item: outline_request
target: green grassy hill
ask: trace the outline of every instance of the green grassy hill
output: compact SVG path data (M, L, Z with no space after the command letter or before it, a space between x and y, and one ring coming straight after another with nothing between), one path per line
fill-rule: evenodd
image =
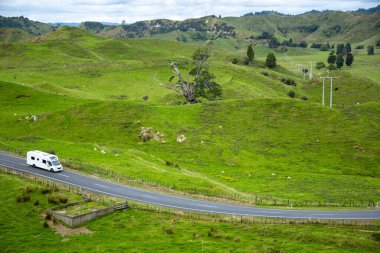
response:
M23 30L31 35L37 36L40 35L45 34L52 30L53 30L53 26L52 26L48 24L36 21L29 20L28 18L22 16L18 17L6 17L0 16L0 28L15 28Z
M22 29L14 28L0 28L0 42L14 42L31 38L32 36L23 30Z
M334 108L320 107L320 80L307 81L290 69L287 62L281 62L281 55L277 54L279 66L273 70L265 68L261 60L271 49L259 46L255 48L257 60L252 66L231 64L232 57L244 58L244 48L229 51L217 44L209 61L210 71L215 74L224 91L222 100L181 106L182 98L172 91L158 85L154 77L164 82L173 75L167 64L171 59L180 62L183 70L189 63L193 51L202 45L156 39L108 39L99 37L77 28L61 27L31 42L0 43L0 67L1 71L0 94L1 117L0 146L6 149L13 148L25 151L32 149L53 150L72 167L91 173L105 174L188 192L237 198L257 196L268 199L277 198L298 201L308 200L341 203L348 201L378 201L380 185L379 176L379 102L380 91L376 71L373 81L354 67L332 72L338 77L339 89L334 90ZM325 57L319 50L292 48L287 55L297 62L321 59ZM149 127L165 135L163 141L141 142L139 138L141 127ZM361 69L368 68L373 72L373 63L379 64L378 58L359 54L354 57ZM298 86L289 86L282 83L281 78L293 78ZM286 95L290 89L297 93L293 100ZM183 134L188 142L180 143L175 140ZM308 101L299 100L300 96L308 96ZM31 114L39 118L35 121L30 119ZM149 96L145 102L142 96ZM322 71L316 75L326 75Z
M215 16L209 16L196 19L190 19L182 21L161 20L141 21L135 23L122 26L105 26L100 23L92 22L84 22L81 27L87 31L97 34L104 37L118 38L127 37L140 37L161 36L186 42L191 41L202 41L212 38L222 39L227 38L244 39L254 36L258 36L265 32L273 35L282 40L291 38L298 42L304 40L310 43L314 42L323 43L349 42L354 43L362 42L374 37L378 39L379 29L380 11L373 13L364 13L333 11L324 11L322 12L310 13L292 16L286 15L278 15L275 13L270 13L266 15L251 15L239 17L231 17L219 18Z

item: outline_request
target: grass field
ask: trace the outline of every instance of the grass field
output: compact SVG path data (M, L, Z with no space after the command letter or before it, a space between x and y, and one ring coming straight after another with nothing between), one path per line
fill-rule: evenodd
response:
M87 229L82 227L74 229L48 228L43 227L44 218L41 214L46 209L53 206L47 200L49 195L58 194L68 197L69 202L79 200L79 196L63 191L42 194L41 190L47 187L16 176L0 173L1 204L0 211L0 244L1 252L116 252L124 251L133 252L256 252L293 252L297 251L308 252L375 252L380 245L379 240L379 230L378 226L368 227L312 225L249 224L243 223L210 222L191 219L169 214L160 214L152 212L128 209L122 212L116 212L112 214L84 224ZM16 196L22 195L25 189L33 190L29 193L30 201L16 203ZM77 230L84 231L90 234L75 234ZM34 205L35 201L39 199L39 205Z
M245 54L244 42L233 50L229 49L231 41L217 41L208 66L224 89L222 100L181 106L182 97L158 85L154 77L164 82L173 75L168 66L169 60L176 60L184 68L189 65L192 52L201 45L156 39L103 39L74 28L62 27L50 34L32 42L0 43L0 104L1 108L0 145L24 151L32 149L53 150L64 160L76 168L91 173L111 172L119 178L133 179L184 191L232 197L257 195L268 198L288 199L295 201L311 200L337 203L379 201L380 192L379 169L380 164L379 111L380 92L377 67L379 63L378 55L368 56L361 51L356 55L353 67L334 72L337 78L333 109L320 106L321 88L319 79L305 81L277 56L280 67L273 70L264 68L262 61L270 49L260 46L255 47L257 60L251 67L229 62L234 57L243 58ZM325 60L327 53L310 49L290 48L288 55L297 63ZM164 134L164 142L140 142L139 135L141 127L149 127ZM281 78L294 79L298 86L289 86L282 83ZM187 143L180 143L175 140L181 133L187 137ZM296 99L286 97L289 90L296 91ZM30 120L31 115L39 116L36 121ZM368 70L372 75L363 74L364 69ZM307 101L299 100L306 95ZM149 96L146 102L143 96Z

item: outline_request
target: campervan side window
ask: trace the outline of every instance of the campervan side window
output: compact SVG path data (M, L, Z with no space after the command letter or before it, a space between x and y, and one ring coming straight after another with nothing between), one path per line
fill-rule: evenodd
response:
M42 160L43 163L46 164L46 160Z
M31 160L35 160L35 156L34 158L32 155Z

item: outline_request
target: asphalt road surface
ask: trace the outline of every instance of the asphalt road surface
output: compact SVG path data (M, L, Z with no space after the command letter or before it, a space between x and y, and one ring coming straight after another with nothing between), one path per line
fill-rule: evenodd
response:
M96 193L117 197L128 200L132 200L144 203L165 207L189 211L207 213L221 214L243 216L250 216L276 218L313 219L343 219L380 220L380 210L340 211L301 210L288 210L263 208L223 204L168 195L147 191L113 183L96 178L65 170L58 173L53 173L27 165L25 159L12 156L4 153L0 153L0 166L31 174L70 185L76 187Z

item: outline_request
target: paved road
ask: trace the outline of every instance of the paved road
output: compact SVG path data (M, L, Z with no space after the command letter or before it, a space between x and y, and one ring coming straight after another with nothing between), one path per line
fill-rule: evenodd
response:
M380 210L343 211L295 210L287 210L263 208L252 207L222 204L179 197L161 194L138 189L109 182L97 178L86 176L70 171L65 170L58 173L53 173L26 165L26 160L3 153L0 153L0 166L31 174L49 179L87 190L93 192L117 197L128 200L133 200L144 203L160 206L184 210L198 212L233 215L246 216L287 218L332 219L371 219L380 220Z

